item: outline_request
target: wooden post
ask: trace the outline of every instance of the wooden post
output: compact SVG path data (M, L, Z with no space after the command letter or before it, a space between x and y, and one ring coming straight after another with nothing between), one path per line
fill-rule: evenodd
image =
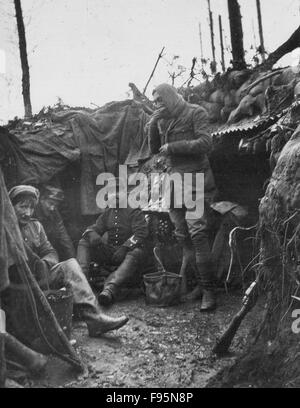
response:
M19 39L19 47L21 63L22 71L22 90L25 112L25 117L28 118L32 116L32 109L30 95L30 80L29 67L27 53L27 48L25 30L23 17L21 4L21 0L14 0L16 15L17 24Z
M257 50L256 34L255 33L254 22L252 18L252 26L253 38L255 50Z
M204 58L203 51L203 46L202 35L201 24L199 21L199 30L200 46L201 62L202 70L203 68L203 56Z
M146 85L143 91L143 95L145 95L147 88L153 76L159 61L162 57L163 56L163 52L165 48L166 47L163 47L157 59L153 69L148 80Z
M222 18L220 14L219 16L219 22L220 38L221 56L222 71L225 72L225 66L224 49L223 35L222 22Z
M211 66L211 70L214 75L216 72L216 64L215 51L214 36L213 17L212 10L211 12L210 0L207 0L208 2L209 17L210 25L211 38L212 54L213 60Z
M262 58L262 62L265 62L265 51L264 42L263 31L262 20L261 11L260 0L256 0L257 9L258 21L259 30L260 42L260 51Z
M243 41L242 16L241 18L240 6L237 0L228 0L228 7L230 26L231 37L232 53L232 64L234 69L240 70L246 68L245 55Z

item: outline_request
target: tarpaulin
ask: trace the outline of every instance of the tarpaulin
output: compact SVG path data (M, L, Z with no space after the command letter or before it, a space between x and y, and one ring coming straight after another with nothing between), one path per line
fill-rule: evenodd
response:
M62 171L71 162L79 160L80 156L80 151L76 145L74 140L72 131L60 126L57 125L34 132L30 131L15 132L15 135L20 142L19 146L22 154L19 154L17 158L18 176L18 183L27 184L39 184L48 182L53 176Z
M63 171L70 162L78 161L80 163L81 177L80 183L81 211L82 215L94 215L100 212L96 204L96 195L99 188L96 184L96 179L99 174L105 172L117 175L119 164L126 164L132 167L137 167L140 161L144 161L150 157L150 153L145 128L149 115L144 111L142 103L131 100L112 102L94 111L71 109L51 114L52 122L43 125L43 129L19 130L11 131L10 135L0 138L0 153L4 140L10 147L10 168L15 170L14 184L32 184L37 185L49 182L54 176ZM9 187L13 186L9 183Z
M23 243L23 239L20 232L17 219L15 213L8 195L1 167L0 168L0 292L6 288L9 284L8 268L15 263L16 259L15 252L17 250L21 251L26 258Z
M133 166L137 166L140 160L145 160L150 157L150 152L145 131L145 125L148 118L141 105L131 100L121 101L108 104L92 113L80 112L73 111L57 113L53 119L63 122L69 120L74 134L74 138L81 153L81 211L83 215L90 215L99 213L100 211L96 204L96 195L99 188L96 185L96 179L98 175L105 172L117 175L118 167L119 164L127 164Z

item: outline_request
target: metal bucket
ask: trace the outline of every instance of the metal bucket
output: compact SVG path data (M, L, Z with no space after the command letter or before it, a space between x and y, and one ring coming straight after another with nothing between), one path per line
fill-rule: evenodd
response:
M71 290L64 290L66 291L58 290L50 290L45 293L47 299L50 306L51 306L52 310L55 315L58 322L62 329L65 333L68 339L70 339L72 327L73 303L73 296ZM48 325L46 320L46 326ZM47 327L44 328L47 330Z
M144 281L146 296L146 303L152 305L159 307L166 307L174 305L179 303L180 298L181 280L181 276L170 272L160 273L162 272L154 272L156 273L148 274L144 275Z
M26 289L13 288L15 289L9 289L7 308L7 314L10 332L16 336L21 341L30 346L38 351L42 352L51 351L46 346L41 346L40 337L40 332L38 328L27 296ZM63 290L51 290L44 292L47 299L59 324L69 339L70 337L72 326L73 302L73 297L72 293L69 289ZM39 318L39 323L50 344L57 348L62 348L56 332L44 314L39 301L36 301L37 311Z
M154 248L154 254L161 267L159 271L149 274L145 274L143 278L144 282L146 298L146 304L153 305L159 307L166 307L178 304L180 300L181 284L182 277L178 274L166 271L163 266L158 256L156 248Z

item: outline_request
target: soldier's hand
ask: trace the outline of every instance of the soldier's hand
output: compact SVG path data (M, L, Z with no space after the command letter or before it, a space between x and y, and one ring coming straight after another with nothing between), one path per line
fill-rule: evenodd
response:
M41 259L39 259L35 261L34 266L34 274L35 278L39 285L42 290L49 290L49 270L47 262Z
M168 152L168 143L167 143L163 145L162 145L159 150L159 152L163 154L167 154Z
M128 251L128 248L124 246L121 246L121 247L117 249L112 258L112 262L114 265L118 265L122 263L125 258Z
M32 250L28 244L24 241L24 246L28 259L28 260L30 264L40 259L38 255Z
M155 123L160 119L165 118L167 114L167 112L166 108L160 108L156 110L155 110L153 114L152 114L148 123L147 122L147 126L149 126L154 123Z
M100 245L102 242L102 240L101 236L94 231L90 231L87 235L86 233L86 238L90 245L90 246L94 247Z

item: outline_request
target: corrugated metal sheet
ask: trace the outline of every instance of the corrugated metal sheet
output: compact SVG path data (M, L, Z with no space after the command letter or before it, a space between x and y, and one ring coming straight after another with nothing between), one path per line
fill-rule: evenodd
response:
M227 125L226 124L222 126L216 131L211 134L214 137L220 138L220 137L238 134L243 134L244 136L249 132L258 132L270 126L276 122L282 116L284 112L278 115L270 116L258 116L254 118L250 118L244 119L235 124Z

